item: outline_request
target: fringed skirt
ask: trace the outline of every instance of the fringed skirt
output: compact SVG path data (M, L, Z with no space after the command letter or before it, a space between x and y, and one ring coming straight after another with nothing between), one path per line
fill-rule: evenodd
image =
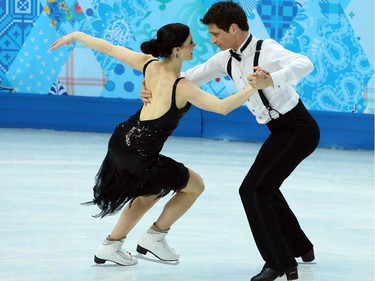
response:
M101 212L94 217L101 217L118 212L126 203L131 202L139 196L158 195L159 199L172 191L177 192L186 187L189 179L189 171L183 164L161 154L151 159L147 159L128 153L115 154L109 150L96 176L95 185L93 189L94 198L92 202L100 208Z

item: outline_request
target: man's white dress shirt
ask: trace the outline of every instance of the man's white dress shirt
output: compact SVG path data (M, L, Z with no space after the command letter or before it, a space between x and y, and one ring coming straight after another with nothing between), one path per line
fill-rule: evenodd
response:
M272 108L283 114L287 113L296 106L299 100L299 96L293 86L297 84L299 80L313 71L313 65L307 57L290 51L272 39L265 39L262 46L260 53L258 65L270 73L275 87L268 87L262 90ZM225 50L218 53L203 63L186 71L183 76L199 85L202 85L212 80L228 75L227 70L227 65L231 56L229 50ZM247 84L247 76L253 73L253 65L257 39L253 35L251 41L241 54L241 48L250 36L250 33L248 37L237 51L241 56L241 62L232 57L232 78L238 90L244 89ZM257 91L247 100L246 105L256 118L258 123L265 124L271 120L269 116L268 111L263 104Z

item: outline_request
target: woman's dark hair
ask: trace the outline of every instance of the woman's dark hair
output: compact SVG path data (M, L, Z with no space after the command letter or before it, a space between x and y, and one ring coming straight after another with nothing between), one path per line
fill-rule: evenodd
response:
M217 27L227 32L229 32L230 25L234 23L237 24L240 29L244 31L248 31L249 27L247 19L246 14L239 4L235 3L231 1L224 1L213 4L201 20L202 23L206 25L211 24L216 24Z
M164 26L160 28L157 32L156 38L142 43L141 48L142 52L146 54L150 54L155 57L169 57L172 53L172 49L175 47L180 47L186 40L190 34L190 30L188 26L180 23L172 23Z

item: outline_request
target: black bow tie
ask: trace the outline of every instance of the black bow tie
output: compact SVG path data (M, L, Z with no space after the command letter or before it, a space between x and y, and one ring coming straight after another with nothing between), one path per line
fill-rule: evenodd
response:
M234 57L237 61L241 61L241 54L236 53L236 52L231 49L229 50L231 57ZM242 53L246 48L248 46L252 39L252 34L250 34L249 38L247 40L243 46L242 46L240 50L241 52Z
M237 53L231 49L229 51L231 56L237 60L237 61L241 61L241 55Z

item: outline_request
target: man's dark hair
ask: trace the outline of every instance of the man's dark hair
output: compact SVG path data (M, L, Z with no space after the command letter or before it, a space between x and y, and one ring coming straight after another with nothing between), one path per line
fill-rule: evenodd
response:
M214 3L201 20L202 23L206 25L211 24L216 24L217 27L227 32L229 32L230 25L234 23L237 24L240 29L244 31L248 31L249 27L247 19L246 14L239 4L235 3L232 1L224 1L220 2Z

